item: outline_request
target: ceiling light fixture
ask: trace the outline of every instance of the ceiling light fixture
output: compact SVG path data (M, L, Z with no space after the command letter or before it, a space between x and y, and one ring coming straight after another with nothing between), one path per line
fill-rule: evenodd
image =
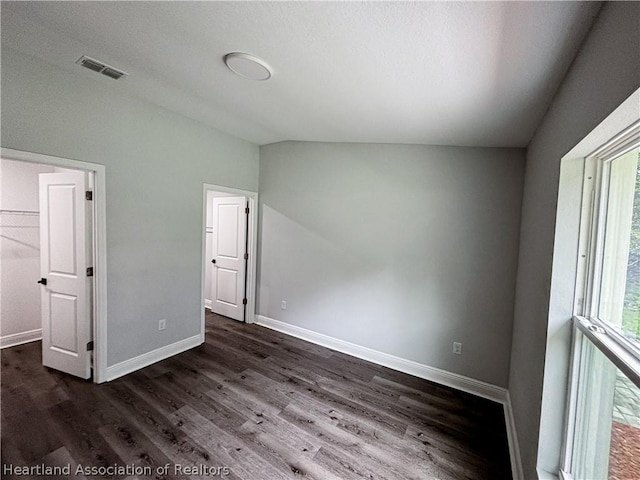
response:
M247 53L233 52L224 56L224 62L229 69L236 74L245 78L260 81L268 80L272 74L271 69L268 64L261 59Z

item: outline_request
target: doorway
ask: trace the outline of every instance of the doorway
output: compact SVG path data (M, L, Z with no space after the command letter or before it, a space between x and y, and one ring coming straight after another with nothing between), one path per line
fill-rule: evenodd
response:
M13 346L43 338L43 365L84 378L92 378L97 383L103 381L106 368L106 304L105 192L104 166L78 161L2 148L1 155L3 168L2 217L2 301L2 347ZM11 184L6 180L13 175Z
M204 315L205 309L224 316L248 323L253 323L255 314L255 288L257 216L257 193L215 185L205 184L203 195L203 224L202 333L204 339Z

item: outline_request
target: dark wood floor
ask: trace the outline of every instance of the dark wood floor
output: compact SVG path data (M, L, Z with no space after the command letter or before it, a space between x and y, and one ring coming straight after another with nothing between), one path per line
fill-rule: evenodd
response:
M1 351L1 437L3 478L9 478L7 466L70 466L72 478L78 465L84 468L116 465L146 467L137 478L187 478L176 473L176 464L200 468L190 478L221 478L262 480L286 478L340 479L511 479L511 474L502 406L281 334L256 325L248 325L207 314L207 340L204 345L107 384L97 385L41 367L40 341ZM170 465L168 474L162 474L166 464Z

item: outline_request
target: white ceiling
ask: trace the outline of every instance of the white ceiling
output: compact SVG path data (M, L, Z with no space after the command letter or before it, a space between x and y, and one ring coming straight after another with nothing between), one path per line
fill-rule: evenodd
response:
M266 144L286 140L399 143L481 146L526 146L598 11L600 3L555 2L177 2L2 2L2 45L47 60L68 71L147 100L257 144ZM233 75L225 66L221 57L234 50L254 54L270 64L274 73L269 81L259 83ZM83 53L127 72L131 75L117 82L74 64Z

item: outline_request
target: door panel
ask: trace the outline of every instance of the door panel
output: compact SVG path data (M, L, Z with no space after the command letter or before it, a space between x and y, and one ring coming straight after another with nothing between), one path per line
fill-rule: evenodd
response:
M217 287L217 293L216 297L219 302L223 302L234 307L238 302L237 279L238 275L236 271L226 269L219 267L217 269L217 277L216 281Z
M246 250L247 216L245 211L247 204L247 197L221 197L213 199L213 236L212 255L215 260L212 281L212 310L216 313L241 321L244 321L244 310L246 263L244 256Z
M218 215L217 230L218 231L217 254L218 258L223 257L232 260L237 260L239 257L240 246L238 240L241 239L241 233L238 229L241 218L239 218L244 208L244 202L241 204L228 204L221 201L216 203L214 198L214 206L217 203L217 210Z
M76 213L74 193L77 188L73 185L62 185L50 184L47 189L49 210L48 216L52 221L48 229L49 240L47 244L49 264L48 271L60 274L77 275L77 267L75 263L76 239L77 235L75 217Z
M76 319L78 318L77 305L78 298L75 296L53 293L49 298L51 303L50 308L50 328L51 348L55 348L56 350L76 355L78 354Z
M40 174L41 277L47 281L41 287L42 305L43 365L86 379L91 377L91 356L86 344L91 340L91 301L90 278L86 276L86 267L91 265L89 228L90 222L90 207L85 199L86 175L83 171L63 173Z

